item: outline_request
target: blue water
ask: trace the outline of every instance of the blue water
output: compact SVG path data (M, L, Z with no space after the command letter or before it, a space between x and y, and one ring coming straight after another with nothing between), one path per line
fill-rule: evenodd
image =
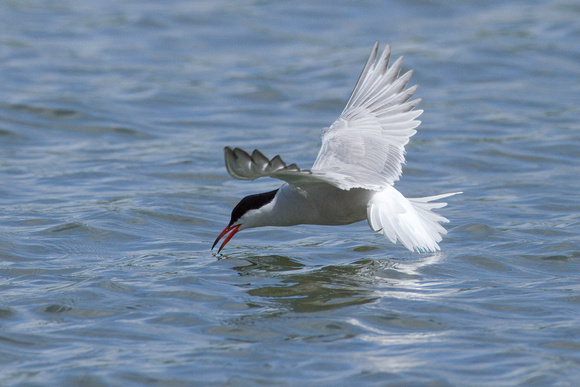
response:
M291 385L574 386L580 377L580 7L576 1L341 1L337 2L213 1L115 1L83 2L1 1L0 7L0 385L158 386L219 385ZM440 254L414 254L371 231L365 222L343 227L305 226L243 230L229 244L222 257L213 255L208 248L229 220L229 212L242 196L278 187L279 182L267 179L250 182L232 180L223 167L222 150L225 145L261 150L307 169L318 154L320 129L332 123L342 109L376 39L392 44L394 57L405 55L404 69L413 69L424 112L418 134L410 141L403 178L396 187L410 197L462 190L441 212L451 220Z

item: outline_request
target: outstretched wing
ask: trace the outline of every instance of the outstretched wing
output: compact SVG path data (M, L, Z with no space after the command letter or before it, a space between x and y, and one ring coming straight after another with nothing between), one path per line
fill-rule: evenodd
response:
M416 133L415 128L421 123L416 119L423 111L414 109L421 99L409 100L418 86L406 88L413 71L398 76L403 62L401 57L388 67L390 56L390 44L386 47L378 61L376 60L379 45L377 41L346 106L340 116L330 127L323 130L322 137L322 145L317 158L312 168L313 173L322 174L331 178L340 189L362 188L380 191L396 181L401 177L405 151L404 147L409 141L410 137Z
M315 173L310 170L305 169L301 169L294 164L286 165L278 155L271 159L269 159L258 150L254 150L251 155L239 148L232 149L225 146L224 151L226 169L231 176L237 179L244 180L253 180L265 176L276 178L298 186L303 185L319 183L329 183L335 185L339 183L323 174Z

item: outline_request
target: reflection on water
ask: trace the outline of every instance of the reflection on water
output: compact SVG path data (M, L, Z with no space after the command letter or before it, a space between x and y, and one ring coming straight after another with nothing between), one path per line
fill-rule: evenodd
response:
M309 267L287 256L269 255L243 258L249 264L233 267L240 275L273 278L277 279L275 285L269 284L249 289L247 293L252 296L264 297L279 304L282 309L297 312L316 312L337 309L374 302L377 298L388 297L411 299L422 298L428 296L421 289L423 283L418 269L439 263L442 254L431 254L410 260L365 259L345 265L330 265Z
M276 277L279 281L274 285L266 285L248 290L249 295L267 298L278 303L283 310L290 310L296 312L313 312L338 309L353 305L364 304L375 300L371 293L364 285L365 280L359 273L364 265L356 264L345 266L308 267L288 257L280 256L261 256L254 258L246 258L249 264L245 266L238 266L234 268L241 275Z
M572 0L491 2L387 1L319 3L310 1L154 1L44 2L31 0L0 3L0 267L0 385L482 385L574 385L579 378L580 260L579 95L574 81L580 78L580 9ZM249 182L231 180L223 165L222 150L225 145L256 149L308 168L319 152L320 130L339 115L372 45L378 39L392 42L393 56L405 55L404 71L411 69L424 112L419 130L407 147L407 163L397 187L409 197L461 190L465 192L441 212L451 220L439 254L413 254L371 232L365 222L342 227L303 226L244 233L219 259L208 250L241 196L275 189L280 183L266 179Z

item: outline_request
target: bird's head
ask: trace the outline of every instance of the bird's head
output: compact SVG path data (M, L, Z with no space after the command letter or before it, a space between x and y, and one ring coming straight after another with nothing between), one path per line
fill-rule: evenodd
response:
M218 236L212 246L212 250L221 239L223 237L229 233L218 250L218 254L233 237L240 230L253 227L264 226L263 220L266 210L274 200L278 189L264 193L255 194L244 197L232 210L231 217L229 224Z

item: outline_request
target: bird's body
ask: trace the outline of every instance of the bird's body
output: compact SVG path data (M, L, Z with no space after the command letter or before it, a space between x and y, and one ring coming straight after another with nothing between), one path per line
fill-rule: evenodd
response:
M328 128L323 129L321 150L311 169L303 171L294 164L288 166L277 156L270 160L256 149L251 155L240 149L225 148L226 169L234 178L248 180L269 176L286 181L278 190L244 197L234 209L229 224L217 238L212 249L222 237L229 233L219 250L239 231L246 228L268 226L290 226L300 224L343 225L367 219L370 227L386 236L394 243L399 239L409 250L426 251L440 250L438 244L446 230L438 223L449 221L431 210L447 204L434 201L456 194L446 194L422 198L407 199L392 186L401 175L406 145L420 122L416 119L423 111L414 109L421 100L409 100L417 86L406 88L411 71L399 76L402 57L389 68L390 46L386 48L380 58L376 61L378 46L377 42L346 106L339 118Z
M266 226L291 226L300 224L343 225L349 224L366 219L367 203L374 192L362 189L341 190L329 184L321 183L299 187L286 183L279 188L273 200L258 211L260 216L248 217L243 228Z

